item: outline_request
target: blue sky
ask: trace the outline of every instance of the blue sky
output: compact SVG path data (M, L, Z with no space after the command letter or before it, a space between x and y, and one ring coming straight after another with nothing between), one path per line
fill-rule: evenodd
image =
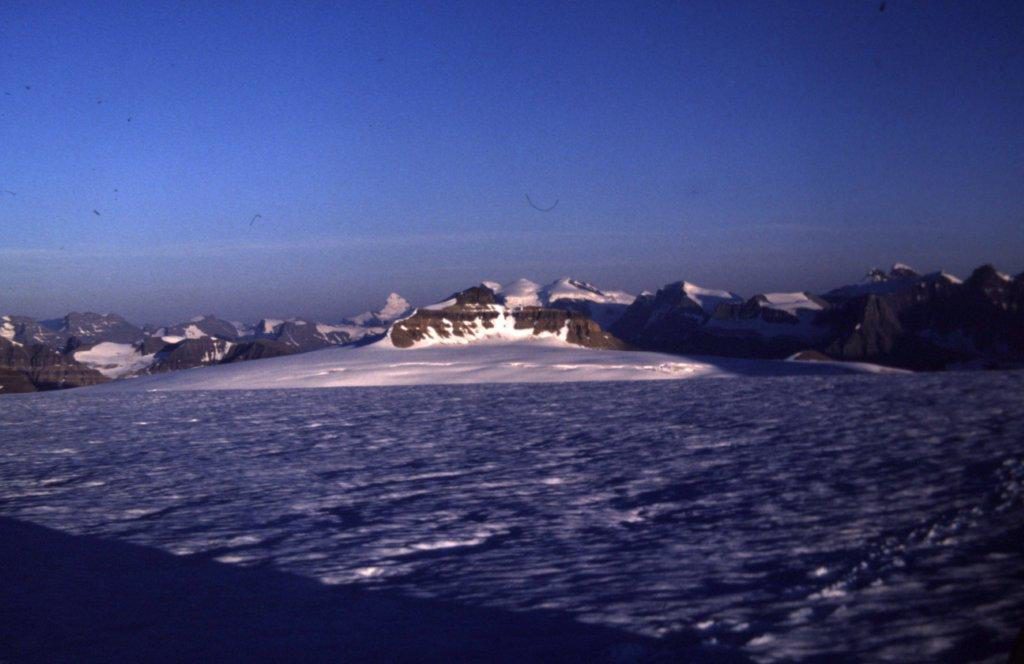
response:
M165 322L207 311L238 319L295 315L331 319L377 305L392 289L421 304L483 279L544 281L571 274L606 287L640 291L680 279L739 291L821 289L856 280L870 267L901 260L921 268L964 272L985 261L1017 273L1024 262L1024 3L911 1L865 2L461 3L44 3L9 0L0 5L0 190L0 227L0 311L46 317L74 310L117 311L136 321Z

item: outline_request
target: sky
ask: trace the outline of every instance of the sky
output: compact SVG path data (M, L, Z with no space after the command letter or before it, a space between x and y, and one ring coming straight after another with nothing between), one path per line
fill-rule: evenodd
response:
M177 321L205 312L235 319L301 316L331 321L381 304L391 290L423 305L485 279L549 281L565 275L636 293L682 279L749 295L773 290L822 290L859 280L868 268L903 261L923 271L943 268L963 276L987 261L1012 274L1024 270L1024 3L921 0L773 2L753 1L440 3L337 2L47 2L4 0L0 13L0 312L47 318L74 310L115 311L138 323Z

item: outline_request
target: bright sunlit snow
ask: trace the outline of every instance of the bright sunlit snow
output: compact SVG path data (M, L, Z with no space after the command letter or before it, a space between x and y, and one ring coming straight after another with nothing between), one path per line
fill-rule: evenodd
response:
M387 338L368 346L331 348L297 355L195 369L123 381L86 390L164 390L257 389L438 384L666 380L704 376L832 374L858 372L891 371L877 366L851 363L795 362L681 356L646 352L585 349L559 340L553 335L533 336L533 329L517 330L510 325L497 325L470 339L429 339L413 349L396 349Z
M156 354L144 355L133 345L107 342L97 344L88 350L79 350L74 353L74 359L98 371L109 378L116 378L143 370L152 365L156 358Z

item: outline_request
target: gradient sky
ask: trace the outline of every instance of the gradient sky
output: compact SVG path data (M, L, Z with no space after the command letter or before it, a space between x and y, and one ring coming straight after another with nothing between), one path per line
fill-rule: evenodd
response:
M858 280L869 267L901 260L920 268L965 272L986 261L1014 274L1024 268L1024 2L998 2L878 1L737 2L297 3L59 3L5 0L0 10L0 312L52 318L73 310L117 311L137 322L171 322L208 311L236 319L295 316L334 319L380 304L392 289L421 305L484 279L546 281L569 274L606 287L640 291L680 279L750 294L764 290L822 289Z

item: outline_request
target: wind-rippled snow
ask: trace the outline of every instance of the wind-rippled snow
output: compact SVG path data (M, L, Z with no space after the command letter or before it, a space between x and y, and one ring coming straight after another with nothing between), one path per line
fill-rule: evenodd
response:
M65 393L6 397L0 410L0 513L78 534L97 534L238 565L265 563L330 584L361 584L490 607L561 610L583 620L659 637L688 632L763 661L850 657L875 661L1004 660L1024 614L1024 373L791 377L644 383L444 386L174 393Z

